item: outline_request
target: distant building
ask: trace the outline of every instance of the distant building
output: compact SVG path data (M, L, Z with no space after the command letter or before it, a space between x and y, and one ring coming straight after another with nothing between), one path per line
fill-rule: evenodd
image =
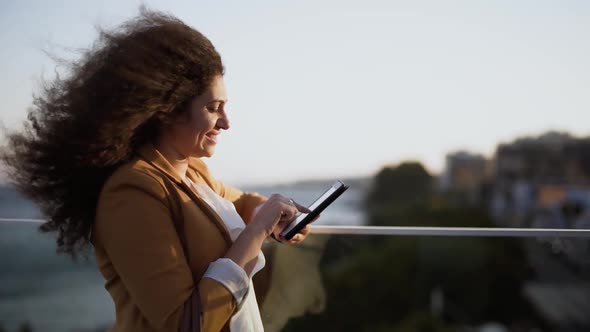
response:
M484 156L480 154L476 154L464 151L447 154L445 169L440 179L440 185L442 190L446 192L454 192L464 194L469 203L478 203L481 199L482 187L487 177L488 162Z
M543 228L585 228L577 224L583 220L587 219L590 214L590 188L584 187L547 185L538 188L535 210L535 217L533 221L533 226ZM561 225L556 227L555 221L538 218L548 214L555 215L562 221L556 224ZM548 222L552 224L544 224Z
M590 187L590 138L577 138L567 134L555 132L551 132L537 137L527 137L518 139L511 143L498 145L493 164L494 182L490 204L491 215L497 220L514 227L524 227L530 224L536 208L557 201L565 199L567 191L574 187L579 188Z

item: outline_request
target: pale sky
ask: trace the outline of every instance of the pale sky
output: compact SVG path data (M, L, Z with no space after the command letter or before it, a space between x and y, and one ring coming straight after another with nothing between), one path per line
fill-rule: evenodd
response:
M539 134L547 130L564 130L579 135L590 135L590 1L472 1L144 1L150 8L170 12L208 36L220 52L225 63L229 102L227 108L233 128L220 136L216 155L207 161L216 177L235 184L286 182L299 179L371 175L384 165L407 159L421 160L433 173L443 170L445 153L463 148L490 156L498 143L529 134ZM96 39L95 25L111 27L138 13L139 1L79 1L4 1L0 3L0 97L3 103L0 119L8 128L17 128L24 119L41 76L52 78L55 65L41 50L60 51L60 47L76 49L87 47Z

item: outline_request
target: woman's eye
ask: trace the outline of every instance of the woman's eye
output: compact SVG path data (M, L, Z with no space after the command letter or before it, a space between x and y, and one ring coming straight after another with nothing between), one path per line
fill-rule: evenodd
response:
M216 102L218 103L213 103L207 106L207 110L210 112L218 112L220 110L221 104L221 103Z

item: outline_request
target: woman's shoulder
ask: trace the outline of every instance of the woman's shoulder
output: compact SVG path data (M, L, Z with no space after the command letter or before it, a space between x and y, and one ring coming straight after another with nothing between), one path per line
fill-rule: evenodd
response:
M164 197L164 187L165 175L160 171L148 162L140 158L136 158L120 166L109 178L105 183L103 189L103 193L123 188L135 187L142 190L160 194Z

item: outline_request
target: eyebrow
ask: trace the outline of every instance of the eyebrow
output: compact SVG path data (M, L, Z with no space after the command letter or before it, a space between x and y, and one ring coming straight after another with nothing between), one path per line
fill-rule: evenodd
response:
M224 104L228 102L227 98L226 100L218 99L212 99L214 100L210 100L209 103L217 102L224 103Z

